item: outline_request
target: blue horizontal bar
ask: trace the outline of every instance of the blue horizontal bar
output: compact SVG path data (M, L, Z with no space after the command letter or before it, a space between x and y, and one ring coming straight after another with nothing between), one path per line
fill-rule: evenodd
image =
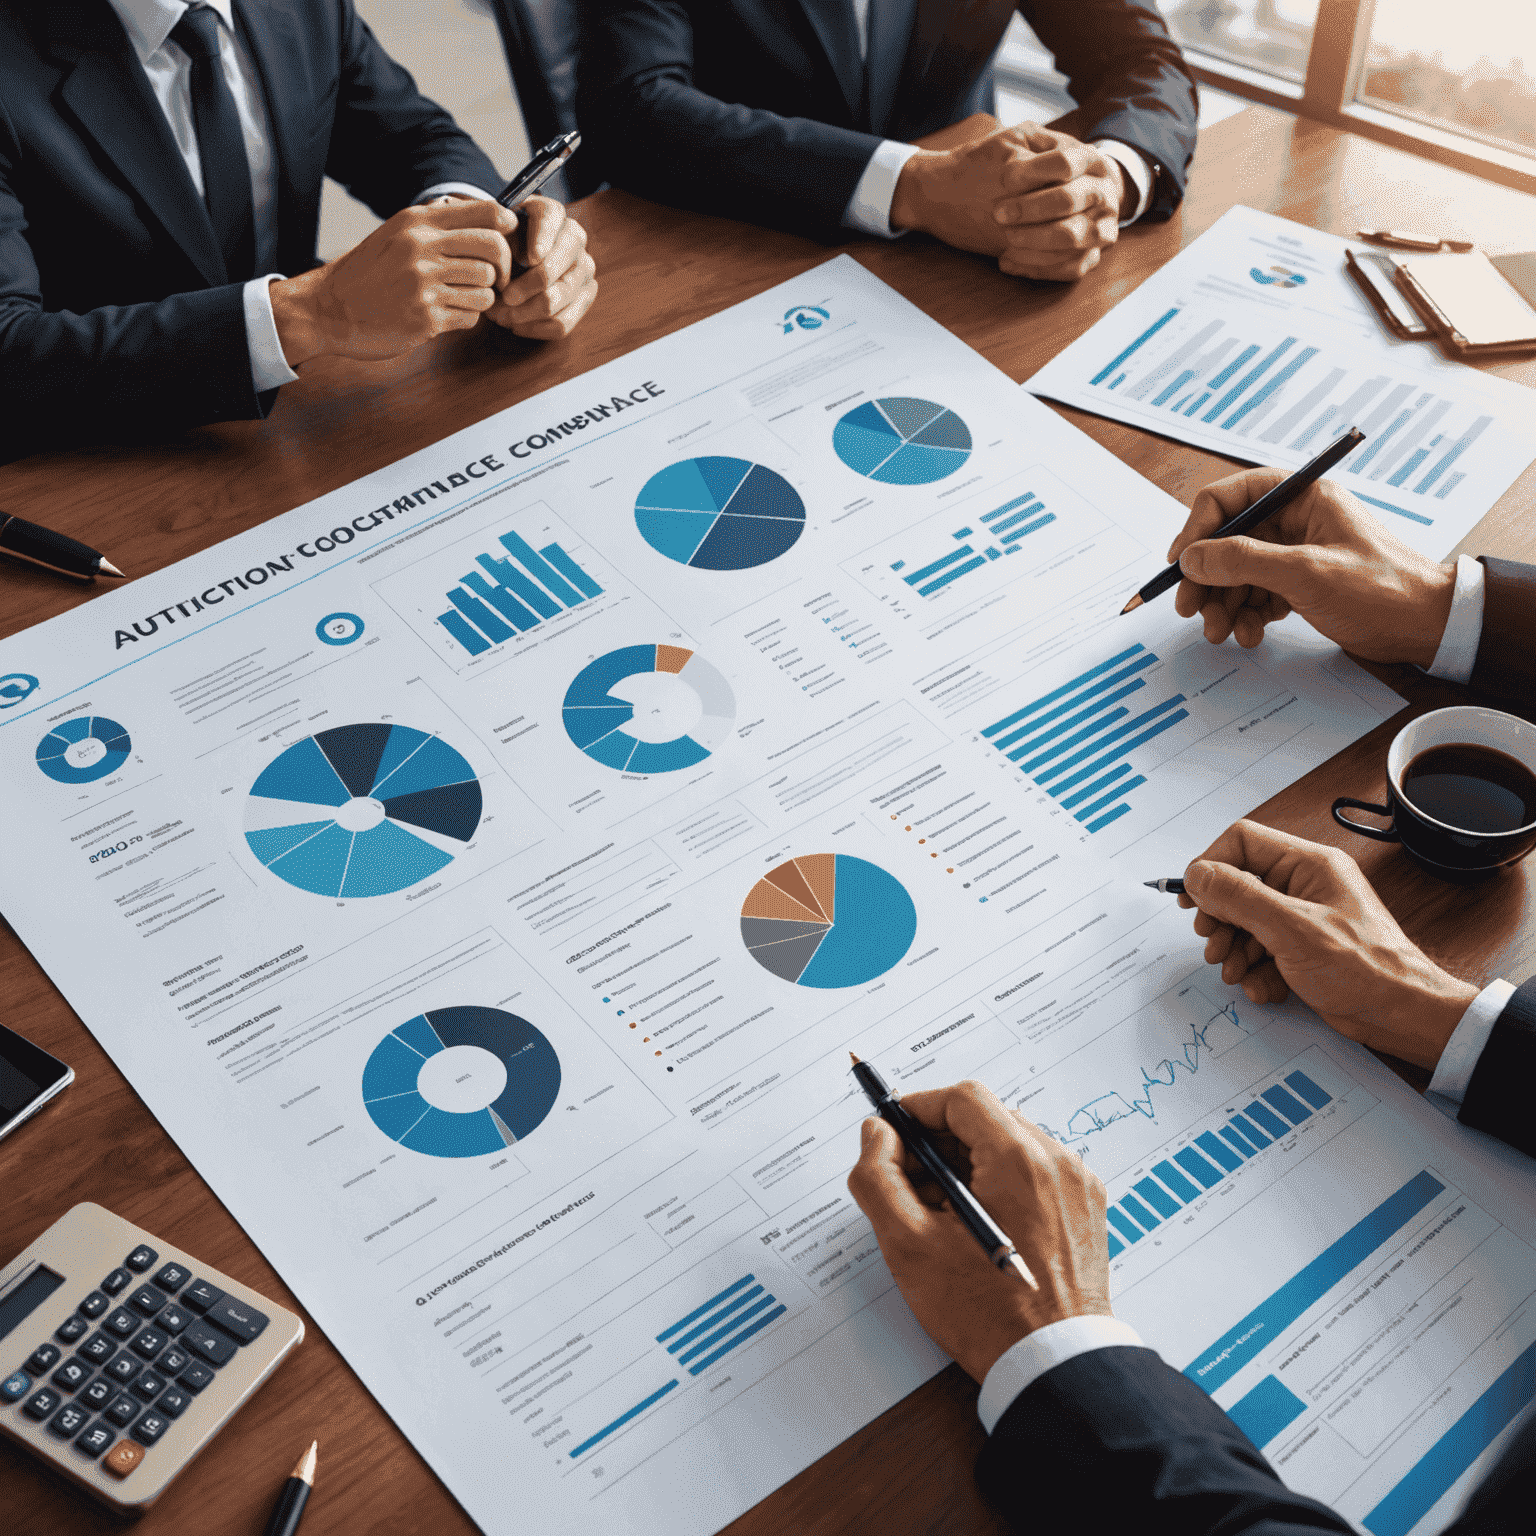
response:
M675 1333L700 1319L737 1291L754 1283L756 1277L749 1273L732 1284L656 1336L656 1341L663 1343Z
M1196 1136L1195 1143L1226 1171L1231 1172L1240 1167L1243 1159L1236 1154L1215 1135L1208 1131Z
M1180 1203L1174 1199L1154 1179L1147 1177L1136 1182L1132 1188L1140 1195L1164 1218L1170 1218L1176 1215L1180 1209Z
M1062 791L1074 787L1082 780L1098 772L1118 757L1130 752L1188 717L1188 710L1180 709L1149 729L1119 746L1047 791L1054 797L1060 795Z
M1145 711L1095 743L1061 762L1039 777L1040 783L1077 765L1112 743L1121 741L1169 710L1173 710L1185 702L1185 695L1177 694Z
M1305 1074L1299 1070L1289 1074L1284 1081L1315 1109L1320 1109L1332 1101L1330 1095Z
M1000 731L1004 730L1046 705L1054 703L1080 686L1101 677L1135 656L1143 652L1145 648L1138 642L1133 646L1075 678L1045 696L1034 701L1000 721L982 730L982 736L989 739Z
M1364 1527L1375 1536L1405 1536L1536 1396L1536 1344L1529 1345L1363 1520Z
M490 649L490 642L478 633L458 611L454 610L438 616L438 620L456 641L473 655L478 655Z
M919 595L927 596L973 570L987 563L984 556L978 556L963 565L955 568L919 589Z
M1265 1105L1257 1100L1245 1107L1244 1114L1264 1129L1274 1139L1280 1139L1288 1135L1291 1127Z
M1239 1113L1230 1116L1230 1124L1257 1149L1261 1149L1271 1144L1271 1138L1261 1133L1259 1129L1243 1115Z
M1211 391L1205 391L1199 397L1183 414L1187 417L1192 417L1206 401L1210 399Z
M1141 1239L1144 1234L1117 1208L1111 1205L1107 1212L1107 1220L1113 1224L1129 1243L1133 1244Z
M677 1353L702 1335L717 1327L725 1318L765 1293L764 1285L758 1284L744 1291L739 1292L718 1310L667 1344L668 1353Z
M971 527L967 526L953 532L952 537L958 540L971 536L974 530Z
M1088 833L1096 833L1103 829L1128 812L1130 808L1128 804L1122 803L1095 821L1088 824L1087 829Z
M1127 717L1130 712L1128 707L1121 705L1093 718L1087 725L1035 755L1021 766L1032 775L1037 768L1104 731L1107 727ZM1033 751L1035 744L1028 743L1007 754L1011 761L1019 761ZM1089 753L1099 749L1096 744L1085 749ZM1104 740L1114 739L1107 736Z
M1153 1165L1152 1171L1186 1204L1200 1197L1200 1191L1192 1182L1171 1163L1165 1159Z
M1206 1189L1214 1188L1223 1181L1224 1173L1192 1147L1185 1147L1174 1154L1174 1160L1189 1173Z
M787 1310L786 1305L779 1305L730 1339L711 1354L689 1367L691 1374L697 1376L725 1355L783 1315Z
M1108 1257L1113 1259L1125 1250L1125 1245L1114 1233L1107 1233Z
M1130 763L1121 763L1097 781L1077 791L1073 795L1062 800L1062 807L1070 809L1085 799L1097 794L1113 781L1130 771Z
M1124 381L1126 375L1123 371L1112 381L1109 387L1112 390L1116 388Z
M1299 1124L1311 1115L1311 1110L1285 1089L1277 1085L1263 1091L1262 1096L1268 1102L1283 1116L1293 1124Z
M1026 521L1042 509L1043 503L1037 502L1017 512L1002 522L995 525L991 530L994 535L1000 536L1018 524ZM1014 533L1015 538L1022 536Z
M1317 353L1317 348L1304 348L1302 352L1290 360L1284 368L1244 402L1222 425L1225 430L1233 429L1242 418L1259 406L1284 384Z
M1154 407L1161 407L1186 383L1195 377L1195 370L1190 369L1183 372L1157 396L1151 402Z
M989 523L1029 501L1036 499L1032 490L1016 497L990 512L981 516L982 523Z
M1221 1129L1220 1136L1230 1143L1245 1158L1256 1155L1257 1149L1242 1137L1236 1129L1230 1125Z
M1089 381L1091 385L1097 385L1110 376L1128 358L1158 331L1179 314L1179 308L1175 307L1166 312L1162 317L1149 327L1103 369Z
M1145 777L1139 776L1122 785L1116 785L1106 794L1075 814L1075 819L1080 822L1088 820L1102 810L1111 802L1127 794L1132 790L1146 783Z
M1222 387L1247 361L1259 352L1258 344L1253 344L1241 352L1207 383L1212 392Z
M904 582L909 585L916 585L944 568L973 553L971 546L966 545L947 554L939 559L903 578Z
M677 1361L686 1365L736 1331L740 1326L776 1304L776 1299L772 1294L768 1294L728 1320L718 1328L695 1344L679 1353Z
M1160 1225L1159 1219L1139 1200L1132 1193L1121 1196L1120 1205L1144 1230L1150 1231Z
M1157 657L1147 652L1142 658L1123 669L1097 681L1083 692L1019 727L993 743L1001 751L1029 734L1055 722L1063 715L1094 699L1087 711L1061 722L1061 729L1069 729L1087 718L1094 710L1105 708L1145 685L1146 678L1135 678L1134 674L1155 663ZM1133 679L1130 685L1102 697L1104 690L1114 688L1127 678ZM1051 738L1048 734L1036 738L1040 743Z
M1054 513L1046 513L1045 515L1030 522L1012 536L1021 538L1057 520Z
M1272 1346L1281 1333L1353 1270L1404 1228L1445 1189L1428 1170L1422 1171L1374 1209L1191 1362L1183 1373L1209 1393L1215 1391L1250 1361Z
M1267 1377L1228 1410L1228 1416L1257 1448L1261 1448L1306 1411L1306 1404L1272 1375Z
M1388 511L1426 526L1433 526L1433 519L1413 511L1355 492L1358 499L1380 509Z
M658 1401L679 1384L679 1378L674 1378L661 1388L572 1450L568 1455L574 1459L587 1451Z

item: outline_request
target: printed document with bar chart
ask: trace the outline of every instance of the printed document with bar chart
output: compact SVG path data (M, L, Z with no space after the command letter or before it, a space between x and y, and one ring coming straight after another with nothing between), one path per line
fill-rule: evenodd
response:
M1030 392L1249 462L1295 468L1307 462L1352 424L1368 438L1330 477L1362 499L1400 537L1437 559L1456 545L1536 456L1536 395L1522 385L1443 358L1432 342L1402 341L1387 334L1343 267L1347 241L1253 209L1236 207L1025 383Z
M1379 1536L1435 1527L1512 1422L1531 1341L1536 1212L1500 1154L1426 1108L1369 1057L1297 1010L1255 1009L1205 968L1187 915L1140 882L1179 869L1230 821L1396 713L1402 700L1300 623L1285 623L1255 651L1212 646L1165 601L1120 618L1124 597L1158 568L1185 510L845 256L0 645L0 765L9 798L0 908L160 1120L475 1521L494 1536L602 1531L707 1536L795 1475L946 1365L904 1306L846 1183L867 1105L847 1070L852 1048L906 1089L980 1077L1092 1162L1111 1188L1113 1273L1127 1318L1236 1417L1297 1485L1333 1498Z

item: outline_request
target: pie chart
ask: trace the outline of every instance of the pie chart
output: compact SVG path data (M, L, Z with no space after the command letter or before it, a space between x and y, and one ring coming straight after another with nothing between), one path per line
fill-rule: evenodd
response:
M827 989L861 985L883 974L903 958L916 936L917 910L903 884L879 866L848 854L817 854L789 860L765 874L751 889L741 911L742 939L753 959L776 976L802 986Z
M42 772L57 782L74 785L89 783L111 774L126 760L131 749L130 739L123 727L106 717L81 717L62 722L43 738L36 749L36 761Z
M301 890L335 898L380 896L408 889L446 866L474 835L482 809L481 788L469 763L442 739L403 725L360 723L319 732L288 747L257 778L245 806L244 833L251 851L270 872Z
M534 1132L553 1108L561 1083L560 1061L548 1040L534 1025L512 1013L481 1006L456 1006L422 1013L386 1035L369 1056L362 1075L362 1094L369 1117L385 1136L411 1150L437 1157L467 1157L500 1152Z
M637 497L635 515L639 533L657 552L681 564L707 570L742 570L768 563L792 547L805 528L805 503L789 482L772 470L736 457L708 456L685 460L663 469L648 480Z
M833 446L839 458L858 474L888 484L917 485L935 482L957 471L968 459L973 443L968 427L956 413L937 403L912 397L885 397L864 403L842 416L833 429Z
M634 774L663 773L687 768L706 759L727 738L735 719L735 701L729 683L720 672L689 649L675 646L646 644L620 648L592 661L572 681L563 700L563 724L572 742L589 757L611 768Z

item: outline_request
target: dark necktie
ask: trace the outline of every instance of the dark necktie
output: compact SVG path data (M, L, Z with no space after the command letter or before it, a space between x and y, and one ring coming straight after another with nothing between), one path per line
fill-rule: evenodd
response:
M238 112L220 61L219 18L213 10L203 5L187 10L170 34L191 60L190 90L194 125L200 152L205 204L223 255L229 281L245 281L254 274L254 215L251 176Z

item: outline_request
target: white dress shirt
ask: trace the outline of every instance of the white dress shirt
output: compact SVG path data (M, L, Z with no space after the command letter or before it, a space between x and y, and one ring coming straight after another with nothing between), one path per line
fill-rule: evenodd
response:
M989 1435L1016 1398L1050 1369L1091 1350L1143 1343L1132 1327L1114 1318L1093 1316L1068 1319L1042 1328L1016 1343L996 1361L985 1378L978 1401L978 1414ZM1509 981L1496 980L1483 989L1468 1007L1443 1050L1426 1095L1435 1106L1454 1118L1495 1024L1516 989ZM1463 684L1470 679L1483 625L1485 567L1464 555L1458 561L1456 590L1451 611L1430 674Z
M897 237L905 231L891 229L890 212L899 176L906 163L919 152L916 146L883 139L872 156L843 214L843 226L889 239ZM1136 221L1145 212L1153 186L1153 169L1147 160L1133 147L1113 139L1093 140L1094 147L1120 165L1128 181L1137 189L1136 201L1129 216L1120 220L1121 228ZM870 0L852 0L862 54L867 60Z
M169 36L189 7L183 0L110 0L138 57L199 195L205 190L192 110L190 88L191 60ZM252 182L256 271L275 266L278 243L276 184L277 172L263 88L254 63L235 33L231 0L205 0L220 20L220 60L240 121ZM298 377L286 363L272 311L268 285L286 274L268 270L243 286L244 314L253 385L258 393L295 381ZM449 192L485 198L486 191L466 184L446 183L426 189L416 198L419 203Z

